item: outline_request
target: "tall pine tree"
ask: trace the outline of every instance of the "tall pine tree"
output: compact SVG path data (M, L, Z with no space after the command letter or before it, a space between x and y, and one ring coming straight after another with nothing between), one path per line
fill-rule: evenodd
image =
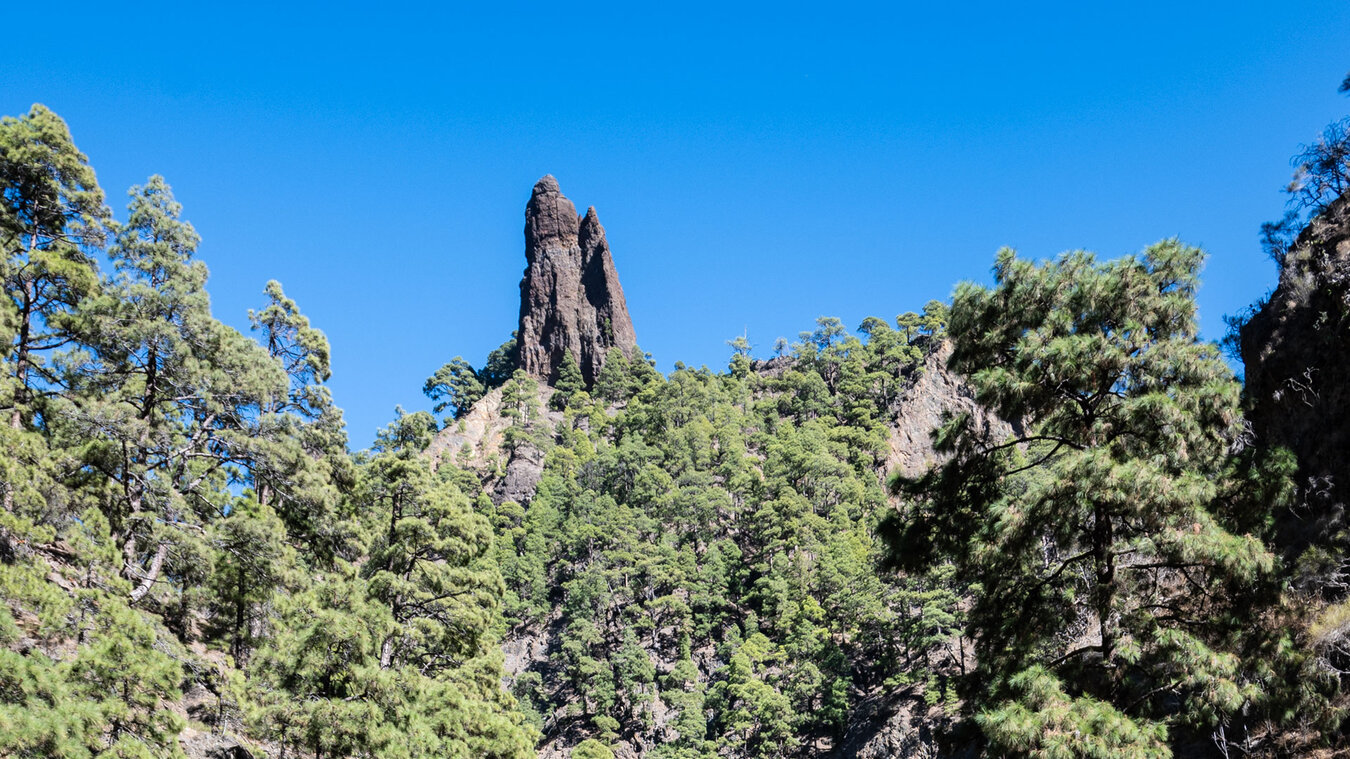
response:
M1018 434L998 440L966 414L942 429L939 443L953 458L916 482L900 483L909 500L904 514L891 522L896 560L918 569L944 554L954 559L968 582L978 583L971 618L981 668L974 686L984 708L978 719L997 751L1027 756L1167 756L1169 745L1215 730L1260 694L1226 644L1249 610L1242 602L1273 569L1273 557L1254 536L1229 533L1217 499L1228 453L1242 431L1237 384L1215 348L1197 339L1195 294L1203 253L1169 240L1136 255L1105 263L1078 251L1039 265L1002 250L996 259L994 288L960 285L951 308L952 368L968 376L981 404L1018 424Z

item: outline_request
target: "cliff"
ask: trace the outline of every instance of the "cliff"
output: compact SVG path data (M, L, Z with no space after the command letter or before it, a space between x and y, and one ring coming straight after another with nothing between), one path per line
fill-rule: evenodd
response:
M1281 539L1294 554L1311 544L1323 541L1344 530L1346 504L1350 496L1350 390L1350 200L1343 196L1307 225L1285 257L1277 287L1240 330L1240 348L1246 371L1245 382L1251 428L1257 445L1287 447L1298 459L1299 503L1294 513L1282 516Z

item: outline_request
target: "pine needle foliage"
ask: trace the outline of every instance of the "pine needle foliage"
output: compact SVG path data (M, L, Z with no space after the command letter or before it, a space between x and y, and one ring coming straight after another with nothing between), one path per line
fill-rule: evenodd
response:
M1230 532L1219 495L1230 451L1242 433L1238 385L1214 346L1198 340L1194 297L1204 253L1168 239L1136 255L1105 262L1081 250L1036 264L1004 249L996 257L993 288L964 283L955 294L948 328L954 347L950 366L968 378L980 403L1018 426L1014 436L998 440L962 416L939 432L939 444L953 458L919 480L895 482L907 505L889 524L894 562L915 568L949 556L968 580L979 582L970 618L981 670L971 686L985 706L978 721L994 749L1021 756L1165 756L1178 738L1215 731L1263 695L1227 642L1249 612L1238 599L1256 596L1275 568L1275 559L1255 535Z

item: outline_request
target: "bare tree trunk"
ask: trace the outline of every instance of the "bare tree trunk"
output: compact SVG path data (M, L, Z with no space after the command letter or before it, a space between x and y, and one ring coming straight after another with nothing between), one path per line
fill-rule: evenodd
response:
M162 542L158 545L149 567L144 574L140 583L131 593L130 600L133 604L139 601L148 593L161 572L164 561L167 556L168 543Z
M128 524L127 533L123 545L123 552L124 562L123 575L130 580L135 580L138 564L136 557L136 537ZM141 511L142 497L138 488L128 488L123 488L127 493L129 507L128 522Z

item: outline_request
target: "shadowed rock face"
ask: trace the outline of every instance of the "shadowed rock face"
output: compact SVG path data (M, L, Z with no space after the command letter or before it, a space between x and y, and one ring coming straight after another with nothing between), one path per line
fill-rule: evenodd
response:
M520 367L529 374L551 384L555 381L567 350L574 355L588 386L593 383L610 348L618 348L631 360L638 345L604 231L593 208L580 218L571 201L561 194L557 181L550 175L539 180L527 205L525 229L527 266L521 284L521 305L518 338Z
M1347 531L1347 505L1350 501L1350 196L1342 196L1303 229L1282 267L1278 287L1240 330L1240 340L1252 432L1261 444L1288 447L1298 458L1301 503L1293 515L1282 515L1282 541L1296 552L1309 545Z

